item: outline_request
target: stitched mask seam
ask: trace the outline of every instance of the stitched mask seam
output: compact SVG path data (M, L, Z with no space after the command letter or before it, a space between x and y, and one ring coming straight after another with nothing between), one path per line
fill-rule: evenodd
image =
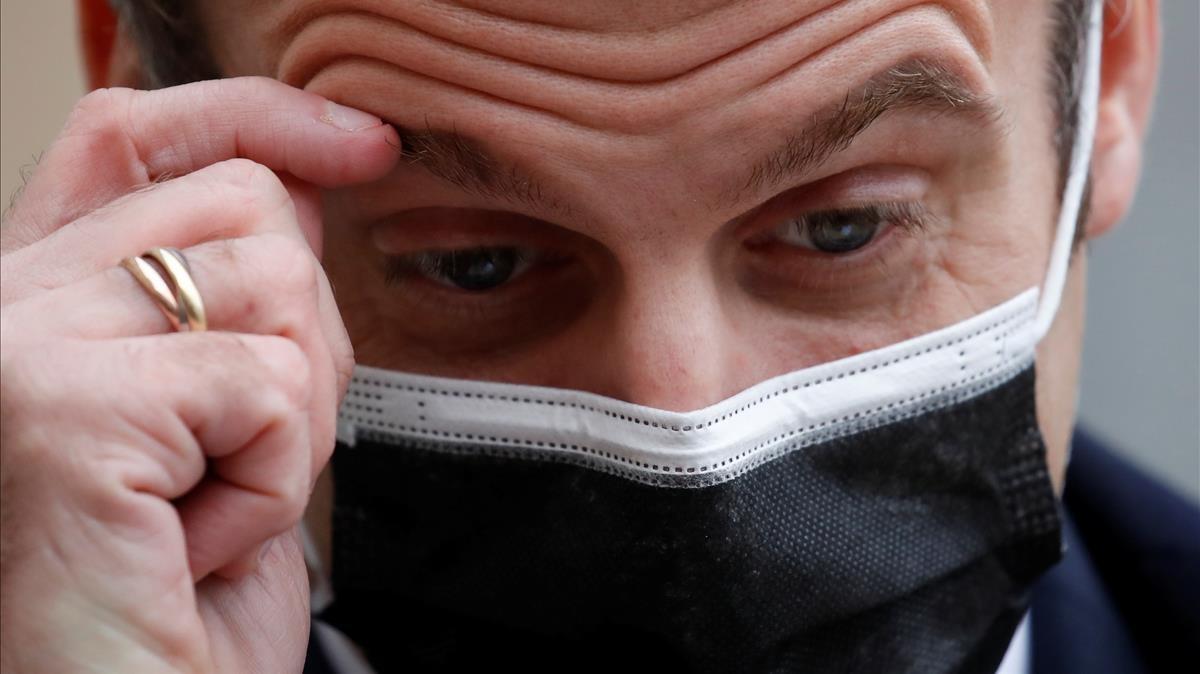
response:
M617 470L627 477L650 474L681 477L710 474L745 460L751 460L748 465L739 467L734 477L764 462L817 440L825 440L876 427L958 402L1003 383L1006 374L1017 366L1014 359L998 363L985 370L930 391L852 414L790 430L768 439L710 466L688 467L639 461L586 445L424 429L350 415L351 420L364 426L364 437L368 439L376 433L410 439L416 437L441 436L445 440L426 440L434 444L475 446L474 443L484 443L487 448L524 448L533 452L511 452L524 458L552 457L563 451L572 452L590 466L599 467L605 463L601 460L634 466L639 470ZM769 450L803 434L813 436L814 440L774 453ZM920 401L938 396L962 388L957 394L909 409L904 409ZM975 386L967 385L985 378L990 380ZM891 414L885 413L896 408L903 411ZM764 453L766 457L754 457Z

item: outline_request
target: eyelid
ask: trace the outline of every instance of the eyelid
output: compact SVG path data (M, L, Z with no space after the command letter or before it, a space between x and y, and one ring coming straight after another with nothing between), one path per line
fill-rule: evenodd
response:
M923 229L931 216L923 203L907 201L885 201L858 205L806 212L791 219L794 223L802 221L807 227L817 216L830 217L838 217L859 216L865 219L888 223L910 231Z
M892 165L863 166L820 179L814 182L794 187L777 194L751 211L738 218L738 230L743 233L760 232L764 226L771 226L781 220L794 217L796 213L844 210L879 203L921 202L926 198L931 187L932 177L927 171L916 167Z
M383 271L385 286L398 287L414 279L435 284L448 291L467 293L475 296L500 293L521 282L528 273L536 269L553 267L569 258L543 249L513 245L481 246L476 245L450 248L434 248L408 253L384 256ZM480 249L495 250L503 249L516 251L517 255L516 267L510 276L492 290L486 292L466 291L438 277L445 269L441 257Z
M747 241L753 245L769 241L779 241L781 234L786 234L788 229L794 229L797 236L808 237L813 222L819 218L858 218L886 225L897 227L906 232L913 233L924 229L932 217L927 208L921 202L891 201L880 202L805 212L788 217L778 222L772 227L752 237ZM810 248L800 243L787 242L786 245L801 249ZM873 237L878 238L879 232Z
M546 249L561 249L569 245L571 238L566 231L552 223L538 220L513 212L449 207L427 207L400 212L372 223L370 230L371 242L375 248L385 255L406 255L431 250L467 249L473 247L497 247L533 246Z

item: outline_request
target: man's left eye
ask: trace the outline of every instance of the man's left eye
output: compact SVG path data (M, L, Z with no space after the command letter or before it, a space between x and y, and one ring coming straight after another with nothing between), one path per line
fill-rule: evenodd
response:
M912 207L900 204L881 204L869 206L809 213L786 221L777 227L773 234L775 239L786 244L832 254L845 254L864 247L890 225L919 226L919 216Z

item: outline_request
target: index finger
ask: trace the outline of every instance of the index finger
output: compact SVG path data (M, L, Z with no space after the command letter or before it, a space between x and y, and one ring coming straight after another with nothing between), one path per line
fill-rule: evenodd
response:
M375 180L389 172L399 156L400 143L397 131L374 115L337 104L322 97L265 77L243 77L192 83L160 90L100 89L86 95L76 106L65 127L16 201L3 232L2 248L5 253L40 239L61 226L145 184L187 173L226 159L246 158L325 188Z

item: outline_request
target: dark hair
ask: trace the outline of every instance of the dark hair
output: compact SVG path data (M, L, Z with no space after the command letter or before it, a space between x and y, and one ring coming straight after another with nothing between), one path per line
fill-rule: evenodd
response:
M217 78L221 75L206 46L200 24L189 10L189 0L110 0L123 25L135 42L142 56L146 81L140 83L147 88L166 87L197 80ZM1054 0L1051 9L1051 61L1048 65L1048 86L1053 100L1056 125L1052 141L1059 157L1058 188L1060 192L1065 186L1073 143L1077 128L1083 52L1088 4L1105 0ZM1078 237L1082 228L1076 227Z
M1071 155L1079 121L1079 107L1082 85L1083 63L1087 29L1087 11L1091 2L1102 2L1106 0L1055 0L1051 9L1052 36L1049 86L1054 100L1056 122L1053 141L1059 158L1058 185L1060 192L1065 187L1066 177L1069 172ZM1080 215L1081 222L1085 219L1088 200L1086 195ZM1082 227L1076 227L1077 238L1082 235Z

